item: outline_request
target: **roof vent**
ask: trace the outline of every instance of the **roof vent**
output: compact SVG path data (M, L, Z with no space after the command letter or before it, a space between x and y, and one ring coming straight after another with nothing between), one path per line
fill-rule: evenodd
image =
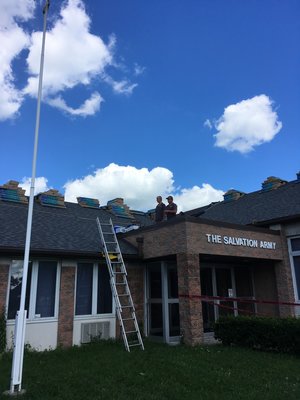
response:
M277 188L287 183L287 181L280 179L281 178L270 176L272 177L268 177L262 184L262 190L265 191L269 191Z
M51 189L47 191L38 195L37 198L41 205L46 206L61 208L65 208L64 198L65 197L58 192L60 191L53 189Z
M300 170L296 175L297 179L295 180L300 181Z
M77 197L77 201L80 206L87 208L94 208L98 209L100 206L99 200L97 199L82 197Z
M232 201L237 200L246 194L243 192L238 191L234 189L230 189L223 195L224 199L224 202L228 202Z
M0 199L1 201L5 201L19 203L28 204L28 199L25 195L25 190L20 187L19 186L19 182L11 180L2 186L0 186Z
M134 219L134 217L131 213L128 206L125 204L124 203L124 199L122 198L115 198L115 199L108 201L107 204L109 211L113 212L116 216L121 217L129 218Z

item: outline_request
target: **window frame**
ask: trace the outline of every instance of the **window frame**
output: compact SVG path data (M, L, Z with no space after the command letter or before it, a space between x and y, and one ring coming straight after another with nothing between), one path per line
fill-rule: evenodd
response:
M299 256L300 256L300 250L293 251L292 249L292 245L291 243L293 239L300 239L300 235L296 235L288 238L288 246L290 261L292 277L293 284L294 294L295 303L300 303L300 288L297 287L297 283L296 278L294 261L294 257ZM295 314L300 317L300 307L295 307Z
M89 319L93 319L108 318L115 317L115 311L116 313L114 297L111 290L112 302L112 313L104 313L98 314L97 311L98 287L98 274L100 262L99 261L81 260L76 262L76 272L75 276L74 295L74 320ZM87 314L77 315L76 312L77 290L77 282L78 264L83 264L85 263L93 265L93 272L92 277L93 275L92 288L92 301L91 314ZM109 281L109 285L111 289L111 287Z
M58 260L54 259L46 259L33 259L28 262L32 262L32 269L30 287L29 302L29 306L27 312L27 320L36 322L41 321L41 322L52 321L58 321L59 301L60 282L61 274L61 264ZM56 283L54 299L55 302L54 307L54 315L50 317L40 317L35 313L37 297L38 276L39 270L39 262L56 262ZM10 261L9 274L7 296L6 309L8 313L11 280L12 272L12 265L14 261L22 261L24 260L15 258ZM9 321L15 321L15 317L7 320Z

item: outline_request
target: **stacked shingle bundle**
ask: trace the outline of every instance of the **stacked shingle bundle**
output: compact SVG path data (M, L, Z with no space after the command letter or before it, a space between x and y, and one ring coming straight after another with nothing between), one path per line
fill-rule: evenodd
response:
M238 191L234 189L230 189L223 195L225 203L231 201L236 200L242 197L245 193Z
M125 204L124 203L124 199L122 198L116 198L107 202L108 209L117 216L122 217L130 218L134 219L134 217L131 213L129 207Z
M38 195L37 198L41 205L61 208L65 208L64 197L64 196L60 194L58 190L52 189Z
M12 180L10 180L10 181L0 187L0 200L2 201L6 201L19 203L28 204L28 199L25 195L25 190L24 190L20 187L19 186L19 182Z
M98 199L89 198L83 197L77 197L77 201L80 206L90 208L99 208L100 204Z
M276 189L281 186L287 183L287 181L281 179L273 176L269 177L262 183L262 190L265 191Z

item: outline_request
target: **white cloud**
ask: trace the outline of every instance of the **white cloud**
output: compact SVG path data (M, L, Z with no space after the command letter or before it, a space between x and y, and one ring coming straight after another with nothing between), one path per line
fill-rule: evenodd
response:
M71 107L67 105L63 99L59 96L55 98L51 99L51 98L46 100L46 102L50 105L68 113L75 116L80 116L84 117L92 115L94 115L100 108L101 103L104 101L100 94L96 92L91 95L90 99L85 100L85 101L80 107L76 109Z
M48 183L48 179L44 177L37 177L35 180L35 188L34 193L35 195L42 192L49 190L49 188L47 184ZM26 177L25 176L20 184L20 186L26 191L25 193L28 197L30 194L31 178Z
M224 148L229 151L238 151L241 153L246 153L252 151L254 147L271 141L282 128L282 124L278 119L278 115L273 109L273 102L269 97L263 94L231 105L225 108L224 113L215 123L215 127L218 132L214 136L216 139L215 146Z
M132 166L122 166L112 163L104 168L98 169L92 174L76 180L67 182L64 187L66 200L75 202L77 196L84 196L99 199L102 205L106 205L107 201L117 197L122 197L126 203L132 208L145 210L155 207L155 197L160 194L165 195L173 190L173 176L172 172L165 168L157 167L151 170L144 168L138 169Z
M2 27L8 28L15 25L15 20L27 21L32 18L35 7L35 0L1 0L0 24L1 28Z
M114 54L116 39L115 35L111 35L107 45L100 37L90 33L91 21L85 10L82 0L70 0L61 8L60 17L48 33L46 39L45 66L43 82L43 94L46 101L50 104L72 115L85 116L94 114L99 110L102 99L99 93L95 94L81 106L75 109L66 104L60 93L67 89L71 89L78 85L88 86L94 78L98 77L110 84L115 92L120 93L131 94L136 84L132 84L127 80L115 81L105 73L105 69L110 66L115 67ZM30 75L24 93L36 96L37 92L42 32L34 32L31 37L32 41L27 59L28 68Z
M104 71L105 67L112 63L112 57L111 46L105 44L101 38L89 32L91 21L85 11L82 0L70 0L62 6L60 17L56 22L51 30L47 32L46 40L45 63L43 83L43 89L44 95L48 95L55 94L68 88L72 88L79 84L88 85L92 78ZM28 84L24 91L29 94L36 96L38 84L38 77L40 65L40 57L42 37L42 32L36 32L32 34L27 62L29 72L32 76L28 80Z
M146 69L147 68L140 65L137 63L135 63L134 66L134 72L136 76L142 75Z
M185 211L204 206L209 204L212 202L222 201L224 192L220 190L214 188L209 184L203 183L202 187L196 186L191 187L193 188L187 189L182 189L176 197L176 204L178 204L179 211Z
M23 101L23 95L16 87L14 81L14 76L11 64L13 61L20 53L24 49L29 45L29 36L21 27L17 25L16 20L25 21L33 17L33 13L35 5L33 0L26 0L22 1L14 0L2 0L1 4L0 19L0 61L0 94L0 120L3 120L15 117L19 110Z
M106 205L107 201L117 197L122 197L127 205L134 209L146 211L156 207L156 195L162 195L164 199L167 195L172 194L179 211L184 211L205 205L215 201L223 200L223 191L215 189L210 184L203 184L202 187L196 186L190 189L175 190L174 184L173 173L168 169L161 167L157 167L150 170L143 168L139 169L132 166L120 166L113 163L102 169L97 169L94 173L86 176L81 179L71 180L65 184L65 197L67 201L76 202L76 197L81 196L100 199L101 205Z
M127 80L126 79L121 81L116 81L110 76L106 74L102 74L102 78L106 83L110 85L115 93L121 94L125 94L129 95L133 93L134 88L138 86L139 85L135 83L133 84Z
M100 36L91 33L91 18L86 14L83 0L68 0L63 3L58 17L50 27L50 18L48 18L49 29L46 35L46 41L43 83L43 100L68 114L79 116L94 115L100 108L102 97L98 92L94 93L77 108L67 103L63 97L63 92L79 85L87 87L96 80L108 83L114 92L129 95L137 85L126 78L115 80L110 77L105 69L112 68L118 70L122 69L115 60L116 36L111 34L106 44ZM1 0L0 13L0 94L0 120L16 117L26 95L37 97L42 39L42 32L26 32L22 25L33 16L37 1L32 0ZM15 58L19 56L23 49L28 51L26 60L28 69L24 72L28 74L27 84L22 90L15 85L14 74L12 64ZM41 12L41 1L38 7Z
M208 128L211 129L213 128L213 125L209 119L206 119L206 120L203 125Z

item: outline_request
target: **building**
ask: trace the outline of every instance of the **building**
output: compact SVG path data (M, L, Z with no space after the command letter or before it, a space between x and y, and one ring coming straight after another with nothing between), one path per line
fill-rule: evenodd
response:
M146 213L130 210L121 199L114 199L102 208L94 199L78 198L78 204L67 203L57 191L52 191L36 196L34 208L31 255L26 304L29 314L25 339L35 348L54 348L58 345L67 346L84 342L85 332L95 332L100 329L103 337L114 337L118 331L106 265L101 250L96 223L96 216L105 221L111 217L115 225L134 228L118 235L121 248L128 272L128 279L139 320L146 335L169 343L184 342L192 345L204 342L212 331L213 323L221 314L283 316L300 314L300 284L300 174L291 182L272 177L263 182L261 190L247 194L232 189L224 195L224 201L186 212L169 221L155 224ZM15 182L0 187L0 307L6 307L8 317L7 330L10 345L14 324L14 315L19 302L27 211L27 199Z

